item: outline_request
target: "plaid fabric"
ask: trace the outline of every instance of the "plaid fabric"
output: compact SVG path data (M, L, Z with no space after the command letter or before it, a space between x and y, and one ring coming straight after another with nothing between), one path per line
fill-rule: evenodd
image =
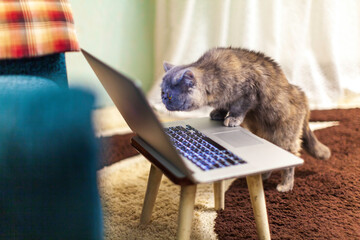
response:
M71 8L68 0L0 0L0 59L8 59L39 56L56 53L79 50L79 45L75 31Z

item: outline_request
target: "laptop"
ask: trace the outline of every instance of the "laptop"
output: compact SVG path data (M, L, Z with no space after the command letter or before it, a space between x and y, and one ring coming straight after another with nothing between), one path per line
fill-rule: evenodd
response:
M253 134L249 131L241 127L225 127L222 121L213 121L210 117L189 119L165 123L161 123L152 109L140 87L130 78L111 67L86 51L82 49L83 54L124 119L131 129L147 147L149 152L156 156L163 166L175 176L185 176L194 183L212 182L230 178L241 177L295 166L303 164L303 160L287 151Z

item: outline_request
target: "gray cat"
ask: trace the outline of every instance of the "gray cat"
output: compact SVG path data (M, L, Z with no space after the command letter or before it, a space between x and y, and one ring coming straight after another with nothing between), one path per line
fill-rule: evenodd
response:
M197 109L203 106L210 106L215 109L210 113L211 120L222 120L225 126L234 127L241 125L257 135L298 156L302 146L313 156L319 159L329 159L331 154L330 149L320 142L309 128L309 108L307 99L304 93L300 88L289 83L281 68L275 61L261 53L239 48L215 48L209 50L195 62L187 65L175 66L168 63L164 63L165 74L161 86L162 91L161 96L166 108L171 111L189 111ZM282 181L277 187L278 191L284 192L292 190L294 182L294 168L289 168L282 171ZM264 180L271 175L263 174Z

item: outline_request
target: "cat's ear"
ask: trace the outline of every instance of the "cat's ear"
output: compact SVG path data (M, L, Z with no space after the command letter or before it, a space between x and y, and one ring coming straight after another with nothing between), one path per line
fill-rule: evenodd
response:
M181 82L184 82L188 87L192 87L194 84L195 77L193 71L189 69L185 69L182 73L180 77L178 78L174 78L173 80L173 84L175 85Z
M181 78L184 78L189 80L193 80L194 79L194 75L193 71L189 70L191 69L186 69L183 74Z
M164 62L163 65L165 72L166 72L173 68L175 65L171 64L167 62Z

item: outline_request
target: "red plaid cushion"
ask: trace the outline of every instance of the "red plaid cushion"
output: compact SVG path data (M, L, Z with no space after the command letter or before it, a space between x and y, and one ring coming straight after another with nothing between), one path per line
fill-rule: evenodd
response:
M70 51L79 51L79 46L74 26L74 23L69 2L65 0L0 0L0 59L31 57L63 52Z

